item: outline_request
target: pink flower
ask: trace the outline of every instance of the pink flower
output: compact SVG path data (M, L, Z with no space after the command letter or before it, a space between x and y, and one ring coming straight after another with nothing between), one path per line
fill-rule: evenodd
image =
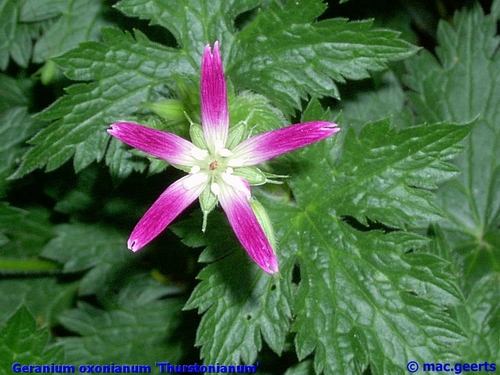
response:
M184 210L198 197L206 215L218 202L227 215L230 224L240 242L253 260L265 271L272 274L278 271L278 263L270 242L256 216L250 202L251 194L249 181L248 172L257 170L252 166L282 154L324 139L340 130L336 124L322 121L302 123L263 133L249 138L236 145L228 141L229 131L229 118L225 78L217 41L212 54L210 46L206 45L201 66L201 104L202 128L195 124L192 125L192 143L174 134L157 130L134 123L124 122L115 123L110 126L109 133L127 144L190 172L168 187L141 219L132 232L127 245L133 251L139 250L151 241L161 232Z

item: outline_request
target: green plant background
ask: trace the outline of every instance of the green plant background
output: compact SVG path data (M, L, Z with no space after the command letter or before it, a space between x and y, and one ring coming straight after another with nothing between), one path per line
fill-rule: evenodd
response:
M0 0L0 373L12 374L12 364L147 364L158 374L155 362L178 364L258 364L259 374L406 374L406 363L500 363L500 68L498 28L500 1L486 2L384 0L379 2L357 0L323 3L319 0L120 0ZM284 184L253 188L253 193L267 210L275 228L280 275L269 276L252 263L235 238L220 209L210 215L206 234L201 233L202 216L195 204L147 248L134 255L126 249L127 236L139 218L179 172L160 160L149 159L110 137L105 130L113 122L128 119L187 137L188 121L183 118L161 118L146 105L171 97L182 101L185 112L199 123L199 66L204 45L219 40L228 83L231 124L245 120L255 134L301 121L324 119L340 124L340 134L272 161L263 166L272 173L289 175Z

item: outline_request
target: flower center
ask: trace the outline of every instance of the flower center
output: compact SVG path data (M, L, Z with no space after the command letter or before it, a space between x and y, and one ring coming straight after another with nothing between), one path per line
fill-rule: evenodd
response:
M191 153L197 161L197 164L191 168L190 174L194 174L203 173L209 177L210 190L217 196L220 192L221 175L225 174L229 175L233 173L233 169L228 165L229 158L234 154L228 149L223 147L222 142L221 144L216 144L215 152L211 153L209 151L196 148Z
M211 176L212 180L216 180L219 175L226 172L232 169L227 166L228 161L228 157L222 154L224 152L218 152L213 155L208 155L206 159L200 164L200 170L207 173ZM229 150L225 150L229 152Z

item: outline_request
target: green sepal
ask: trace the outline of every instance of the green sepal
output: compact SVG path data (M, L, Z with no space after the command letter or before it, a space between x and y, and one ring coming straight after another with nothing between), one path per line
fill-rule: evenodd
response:
M206 231L207 219L208 215L215 207L218 202L217 195L213 194L210 188L210 183L203 191L199 198L200 205L203 213L202 233Z
M274 231L271 221L264 207L259 203L255 197L251 197L249 202L254 213L255 213L256 217L264 232L273 250L276 248L276 243Z
M228 137L226 144L226 148L230 150L231 150L244 140L245 137L247 133L247 123L244 121L239 121L235 126L231 127L229 132Z
M140 105L150 110L160 117L170 122L179 122L184 120L184 106L182 102L176 99L165 99L155 102L144 102L140 103Z
M287 175L279 175L271 173L266 172L262 172L266 177L266 183L279 184L283 184L283 181L280 179L284 179L290 177Z
M240 168L235 168L233 172L234 175L244 178L249 184L256 186L265 184L268 180L266 174L256 167L242 167Z
M196 145L198 148L206 150L208 149L208 147L205 140L203 130L201 125L195 123L191 123L189 130L192 143Z

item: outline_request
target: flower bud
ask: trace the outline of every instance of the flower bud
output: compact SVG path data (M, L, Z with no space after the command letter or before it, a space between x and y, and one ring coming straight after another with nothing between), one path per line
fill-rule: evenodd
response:
M57 69L55 63L51 60L47 60L43 66L40 70L40 75L41 83L44 85L49 85L53 80L56 75L56 71Z
M156 102L144 102L140 105L149 109L162 118L168 121L182 121L185 119L184 114L184 106L182 102L178 100L174 99L166 99Z

